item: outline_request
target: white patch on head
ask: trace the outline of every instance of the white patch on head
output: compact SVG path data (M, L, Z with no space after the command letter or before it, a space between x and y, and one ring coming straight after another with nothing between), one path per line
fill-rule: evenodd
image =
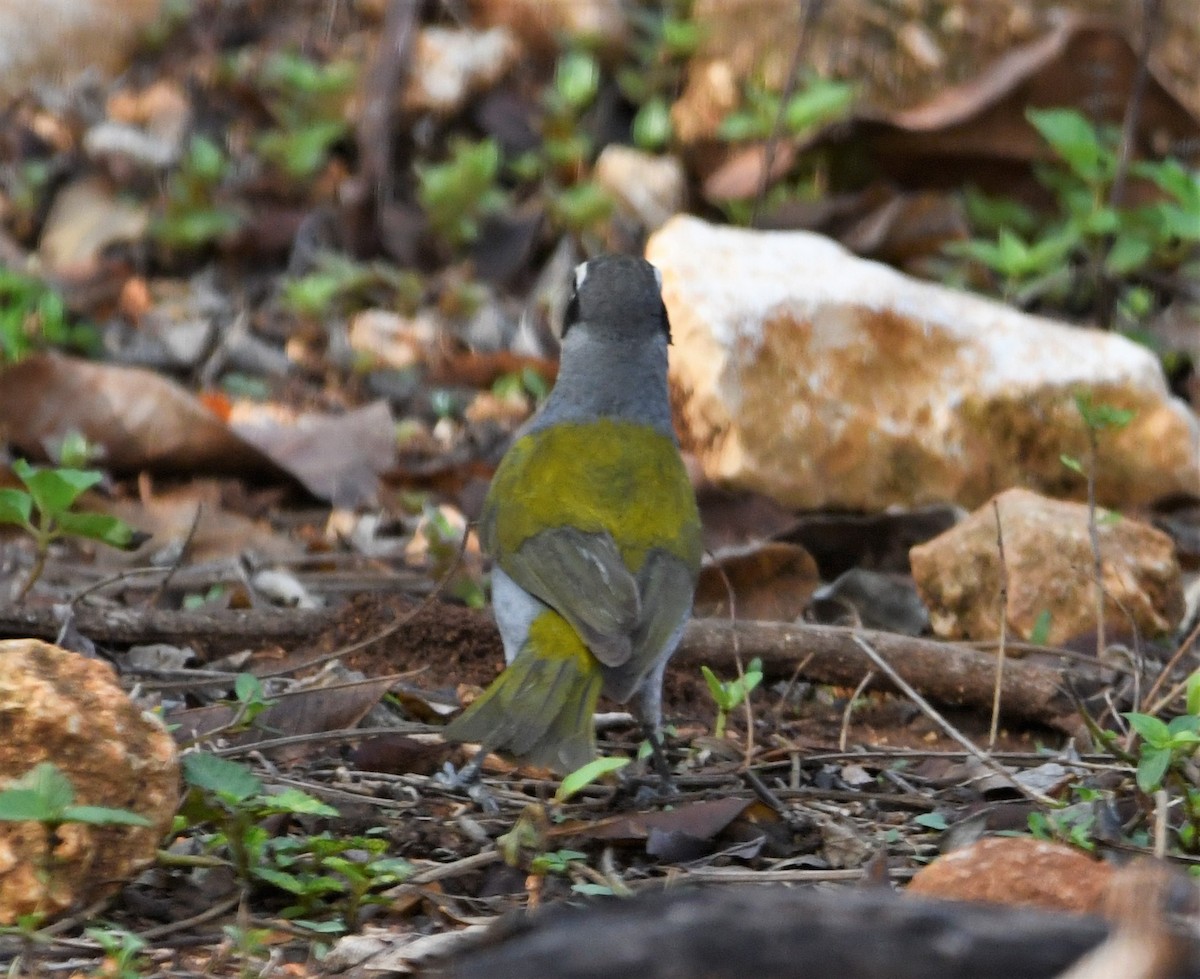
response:
M582 287L587 275L587 261L577 265L575 269L575 288L577 292Z
M656 265L651 265L652 270L653 270L657 285L661 292L663 282L661 270Z

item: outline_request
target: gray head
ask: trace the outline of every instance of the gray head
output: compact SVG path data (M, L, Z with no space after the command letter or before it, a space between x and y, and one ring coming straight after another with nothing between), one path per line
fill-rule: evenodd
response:
M667 384L667 348L671 335L656 268L638 257L616 255L599 257L577 267L564 321L558 382L540 413L529 423L527 432L565 421L589 421L601 416L638 420L673 438Z
M572 329L584 323L586 329L621 340L636 340L661 335L670 343L670 329L666 309L661 296L661 275L655 267L641 258L624 255L604 255L579 265L575 270L573 287L564 317L562 335L564 340Z

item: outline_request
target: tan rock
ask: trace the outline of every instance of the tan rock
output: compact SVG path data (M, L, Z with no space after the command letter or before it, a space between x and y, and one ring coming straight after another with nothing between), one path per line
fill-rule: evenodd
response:
M42 0L34 4L20 0L0 0L0 95L16 94L40 80L60 79L62 75L87 69L112 73L123 65L142 30L154 22L162 6L161 0Z
M519 56L519 46L513 34L502 26L481 31L426 27L420 32L415 46L414 65L404 97L405 108L411 111L427 111L449 116L462 108L469 96L493 85L508 72Z
M159 841L170 825L178 803L179 772L174 741L158 719L135 706L119 686L110 666L36 640L0 641L0 789L7 786L43 761L52 763L73 783L75 803L131 810L150 820L150 827L64 823L51 840L43 824L32 822L0 822L0 925L12 925L19 916L40 910L52 918L70 908L83 906L113 892L153 860Z
M676 157L651 154L617 144L609 144L599 155L593 173L594 180L614 198L618 208L649 232L655 231L685 207L686 177L682 164Z
M1096 631L1093 562L1086 505L1049 499L1015 488L996 497L1003 537L1007 592L1006 618L1010 637L1029 639L1040 619L1049 614L1048 642L1056 645ZM928 607L933 631L946 638L993 639L999 635L998 599L1002 589L995 511L989 502L951 530L909 552L916 585ZM1103 511L1098 520L1104 591L1106 636L1131 634L1135 625L1139 636L1157 636L1177 626L1185 611L1180 568L1171 538L1152 527L1128 518L1109 520Z
M760 491L791 507L869 509L950 501L974 507L1008 486L1024 485L1055 495L1084 494L1085 480L1062 464L1061 455L1087 456L1087 433L1074 401L1075 392L1089 391L1094 403L1135 410L1131 425L1102 433L1096 485L1100 502L1128 506L1175 492L1200 490L1200 423L1183 403L1169 395L1160 366L1150 351L1120 336L1025 314L993 301L908 277L880 264L859 259L826 237L802 232L762 232L714 226L692 217L676 216L649 240L646 257L661 269L674 340L671 374L679 398L682 433L710 479L726 486Z
M529 54L539 57L550 57L558 50L561 38L577 38L590 40L606 50L616 50L623 44L629 30L622 0L570 0L566 2L549 2L545 0L474 0L472 8L476 21L485 26L503 26L512 31L520 40Z
M1017 906L1028 906L1079 913L1099 913L1104 907L1108 889L1114 873L1111 867L1065 845L1024 837L990 837L944 855L920 870L913 878L905 893L948 900L974 901Z

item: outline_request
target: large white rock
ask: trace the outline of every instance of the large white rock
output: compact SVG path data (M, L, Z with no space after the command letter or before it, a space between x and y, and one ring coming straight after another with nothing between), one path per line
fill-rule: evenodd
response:
M1075 392L1089 391L1094 403L1135 410L1137 416L1125 429L1100 434L1098 498L1107 505L1127 506L1178 491L1200 489L1197 419L1183 403L1169 395L1159 364L1150 352L1118 335L1072 326L1025 314L993 301L905 276L880 264L859 259L823 236L800 232L760 232L716 226L682 215L668 222L647 244L647 258L661 269L674 340L671 374L679 396L684 438L711 479L725 485L762 491L793 507L866 509L951 500L972 508L1009 486L1021 485L1053 495L1083 495L1085 482L1062 464L1061 455L1087 456L1087 434L1074 401Z

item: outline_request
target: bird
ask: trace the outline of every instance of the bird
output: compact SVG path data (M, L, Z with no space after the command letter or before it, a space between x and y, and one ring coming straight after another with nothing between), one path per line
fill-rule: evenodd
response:
M478 522L479 541L492 560L492 605L507 664L490 686L444 729L449 741L472 742L562 774L574 771L597 756L593 718L600 692L618 703L628 703L654 747L656 765L665 765L660 738L663 676L690 614L703 551L698 507L672 424L667 377L670 328L659 269L635 255L603 255L580 264L574 271L562 325L557 382L538 412L518 432L494 474Z

